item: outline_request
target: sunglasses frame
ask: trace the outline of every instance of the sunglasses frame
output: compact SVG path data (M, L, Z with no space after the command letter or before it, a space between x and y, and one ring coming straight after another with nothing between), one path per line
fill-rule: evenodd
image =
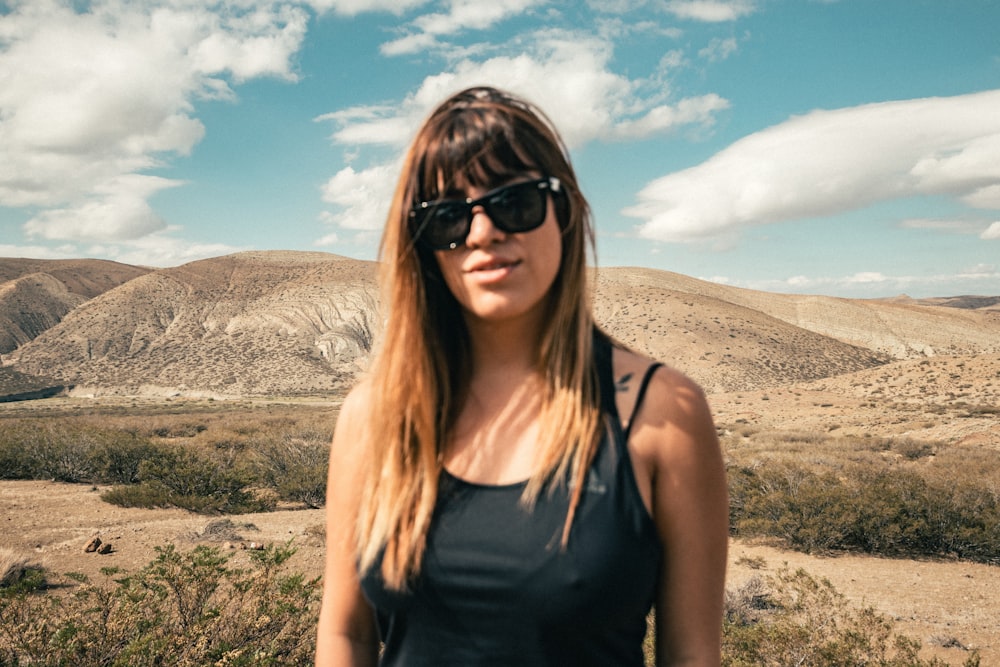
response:
M424 216L414 234L414 239L431 250L453 250L463 244L471 229L473 209L481 205L495 227L508 234L532 231L543 224L546 216L545 211L539 220L529 226L514 229L506 225L491 212L492 206L489 201L508 189L533 185L540 191L547 191L553 194L562 193L562 184L558 178L550 176L537 179L512 183L494 189L475 199L470 198L460 199L442 199L420 202L411 209L409 218L415 221ZM431 244L422 233L434 217L429 214L432 208L444 206L461 206L465 212L465 226L461 237L443 244Z

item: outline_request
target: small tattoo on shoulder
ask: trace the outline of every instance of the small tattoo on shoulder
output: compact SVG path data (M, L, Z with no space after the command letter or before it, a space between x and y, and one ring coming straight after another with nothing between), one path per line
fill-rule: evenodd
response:
M628 385L631 380L633 376L633 373L626 373L618 379L615 383L615 388L617 392L623 392L628 391Z

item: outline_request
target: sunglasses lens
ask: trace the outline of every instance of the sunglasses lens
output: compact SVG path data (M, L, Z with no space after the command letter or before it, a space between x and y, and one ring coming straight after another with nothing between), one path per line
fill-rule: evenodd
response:
M418 226L423 228L422 237L431 248L438 249L446 249L453 244L462 245L469 230L469 207L463 203L457 202L442 202L432 205L424 211L423 217L418 220Z
M546 192L538 187L538 182L529 182L505 188L497 192L487 200L484 207L496 225L503 230L510 233L529 231L541 225L544 220L546 212Z

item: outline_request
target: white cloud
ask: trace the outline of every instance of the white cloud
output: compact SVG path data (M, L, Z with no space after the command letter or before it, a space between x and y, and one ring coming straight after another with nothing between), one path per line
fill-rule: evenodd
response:
M850 285L882 283L886 282L888 279L885 275L880 272L859 272L841 279L842 284L846 285Z
M752 13L755 9L754 3L749 0L671 0L664 5L667 11L679 18L707 22L717 22L732 21Z
M39 259L60 259L79 258L81 255L77 247L74 245L55 247L44 245L26 245L6 244L0 243L0 257L27 257Z
M601 12L609 14L622 14L642 8L648 4L648 0L587 0L586 4L592 10L596 12Z
M415 25L425 32L438 35L451 34L464 29L485 29L506 18L523 12L535 5L540 4L542 0L451 0L448 14L431 14L420 17L414 21Z
M326 182L323 188L323 200L338 207L339 211L335 213L325 212L321 219L325 223L342 229L359 230L374 230L382 228L398 178L400 166L397 162L378 166L360 171L356 171L351 167L344 168ZM323 245L336 241L336 233L326 236Z
M962 272L963 275L970 275L1000 277L1000 272L998 272L997 265L982 263L973 266Z
M308 0L307 4L320 14L330 11L341 15L352 16L362 13L383 11L392 13L396 15L400 15L411 9L427 4L430 0Z
M717 38L713 38L705 48L701 49L698 53L700 57L711 62L716 62L724 60L736 52L738 48L738 44L735 38L730 37L725 39Z
M186 21L193 17L205 22L211 32L191 35L190 40L195 46L193 58L197 73L214 75L229 71L236 82L263 76L274 76L295 81L297 77L291 69L291 58L298 50L306 33L308 14L301 9L291 5L263 5L243 13L226 11L216 14L203 12L181 16Z
M988 209L1000 209L1000 184L982 187L966 196L964 200L968 205L979 208Z
M11 12L0 16L0 153L0 206L33 206L45 208L27 224L28 233L52 239L130 239L162 229L164 224L135 189L139 172L161 165L167 157L188 154L204 135L204 126L193 114L195 99L233 97L229 84L264 75L294 80L291 61L305 34L309 13L295 6L227 0L205 3L166 0L158 3L122 3L115 0L95 0L80 14L62 3L42 0L15 4Z
M991 224L987 229L983 231L979 238L986 240L993 240L1000 239L1000 221L996 221Z
M958 269L954 273L921 275L891 275L876 271L855 273L843 276L811 276L799 275L783 279L737 281L727 278L704 278L713 282L758 290L783 293L838 294L846 297L867 298L905 293L924 296L935 295L939 296L975 293L997 295L996 285L1000 283L1000 272L994 265L979 265L965 269Z
M418 32L407 35L381 46L381 52L385 55L399 55L418 52L437 44L437 37L451 35L467 29L484 30L507 18L524 12L545 0L450 0L447 13L435 13L423 15L415 19L412 23Z
M172 235L182 230L172 227L144 237L112 246L90 248L86 256L104 256L126 264L146 266L167 267L176 266L197 260L220 256L251 249L246 247L242 247L219 243L198 243Z
M440 43L434 35L427 33L416 33L396 39L390 42L385 43L380 46L380 54L391 57L394 56L411 54L429 50L440 45Z
M842 212L886 200L927 195L946 195L970 205L1000 208L995 195L1000 192L1000 90L947 98L932 98L874 104L832 111L815 111L741 139L702 164L652 181L639 192L638 203L623 212L641 219L640 235L664 241L687 241L716 237L748 226Z
M339 126L332 136L336 143L348 145L363 144L389 145L400 148L408 142L417 126L432 108L450 94L466 87L486 82L522 95L536 103L551 117L569 146L577 146L595 139L617 140L641 138L691 124L710 125L716 113L729 105L727 101L713 94L680 100L672 104L664 104L668 92L659 81L630 79L609 70L613 46L607 41L591 35L552 29L535 33L514 48L519 54L497 56L481 61L462 59L448 71L426 78L417 90L397 105L379 105L351 108L323 115L315 119L333 121Z
M954 233L959 234L978 234L982 232L982 224L968 220L939 219L919 218L904 219L899 224L899 228L910 229L922 229Z
M624 119L617 123L608 134L615 139L638 139L655 134L661 131L667 131L683 125L696 124L709 125L713 122L715 113L729 107L728 101L714 94L709 94L700 97L683 99L676 106L660 105L651 109L643 116L635 120Z
M200 259L210 258L250 249L223 244L196 243L174 236L181 229L167 228L148 236L130 241L112 244L82 244L72 243L56 245L26 245L0 244L0 257L29 257L41 259L68 259L84 257L101 257L128 264L140 266L171 267Z
M147 202L147 198L159 190L180 185L179 182L157 177L129 174L95 187L93 196L73 207L45 210L24 224L24 229L29 238L40 237L51 240L85 240L114 241L133 240L166 228L166 223L152 209Z

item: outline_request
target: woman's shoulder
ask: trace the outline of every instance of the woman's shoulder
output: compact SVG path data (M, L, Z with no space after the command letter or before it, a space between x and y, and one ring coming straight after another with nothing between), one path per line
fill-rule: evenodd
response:
M624 424L631 422L632 444L639 454L645 453L659 457L671 450L697 445L707 439L714 440L715 430L705 393L699 384L678 369L633 351L615 347L613 361L617 407ZM671 447L662 447L665 442Z
M633 399L639 397L639 392L643 390L642 384L646 384L645 395L641 397L643 405L652 403L654 407L666 407L676 401L705 402L704 392L700 385L684 373L668 364L623 347L615 346L613 351L612 365L616 389L619 395L633 395ZM632 414L630 410L623 414Z
M341 412L342 416L346 412L350 415L357 416L366 412L372 398L374 389L372 385L372 379L368 376L362 376L358 380L348 392L343 401L341 407Z
M373 392L372 383L366 378L362 378L345 396L337 414L333 442L333 454L353 459L362 448Z

